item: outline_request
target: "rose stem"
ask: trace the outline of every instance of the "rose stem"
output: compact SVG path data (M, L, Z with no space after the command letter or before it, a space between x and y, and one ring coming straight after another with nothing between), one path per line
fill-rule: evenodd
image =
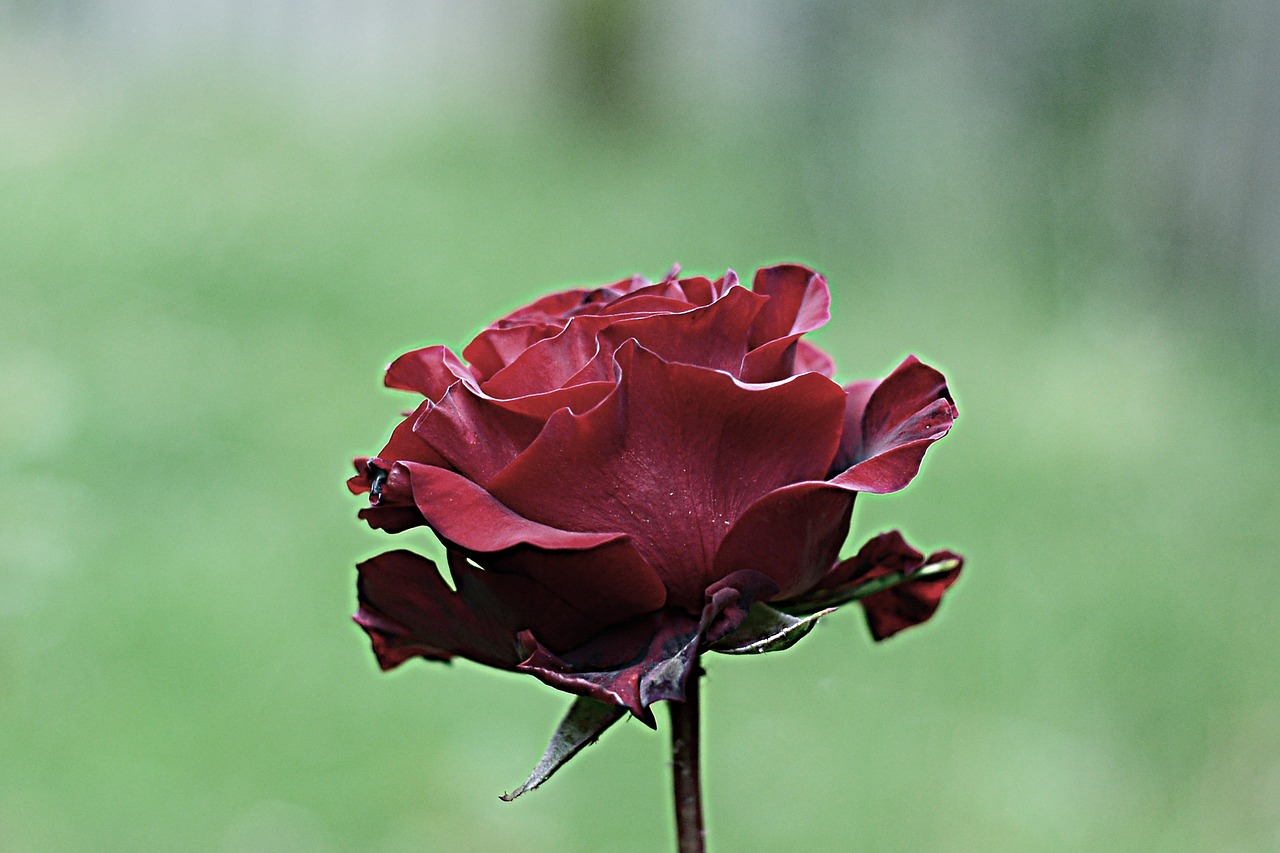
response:
M705 841L700 782L699 684L702 673L701 668L695 665L686 685L686 699L682 702L668 701L672 729L673 785L677 835L679 853L705 853Z

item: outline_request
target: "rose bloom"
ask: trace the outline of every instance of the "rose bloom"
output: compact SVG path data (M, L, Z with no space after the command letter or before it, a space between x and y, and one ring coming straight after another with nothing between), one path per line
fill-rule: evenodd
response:
M368 633L381 668L390 669L415 656L444 662L455 656L530 674L559 689L625 708L652 726L652 703L680 698L700 653L731 642L753 606L809 614L848 599L851 587L950 558L955 569L899 584L860 600L876 640L928 619L959 570L959 557L944 551L926 558L894 532L875 537L853 558L839 562L857 492L892 493L912 481L930 444L947 433L957 413L942 375L910 356L883 379L838 385L831 357L801 338L829 320L830 295L823 277L800 265L759 269L748 291L731 271L717 281L672 274L656 284L636 277L595 289L573 289L546 296L492 323L457 356L442 345L413 350L388 366L385 384L423 397L374 458L358 458L350 489L371 496L361 515L372 527L396 533L425 524L445 546L452 587L432 561L405 549L384 553L359 565L357 622Z

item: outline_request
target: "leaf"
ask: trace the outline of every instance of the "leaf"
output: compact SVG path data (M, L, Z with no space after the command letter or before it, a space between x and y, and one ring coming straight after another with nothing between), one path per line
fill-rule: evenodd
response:
M543 757L526 781L511 793L500 795L503 801L510 802L524 793L538 787L586 746L595 742L605 730L627 713L625 708L605 703L586 697L578 697L554 733Z
M821 617L833 612L834 608L826 609L802 618L791 616L762 603L755 603L750 609L746 618L739 627L713 645L712 650L727 654L758 654L784 650L792 646L807 634Z

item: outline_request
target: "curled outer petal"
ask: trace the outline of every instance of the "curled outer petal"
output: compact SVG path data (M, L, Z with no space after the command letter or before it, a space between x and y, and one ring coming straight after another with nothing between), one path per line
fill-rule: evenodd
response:
M936 551L927 557L909 545L896 529L868 540L854 557L838 562L809 592L774 603L778 608L790 613L810 613L857 598L862 606L873 637L880 642L902 630L925 622L937 611L944 593L958 579L964 559L950 551ZM900 582L868 595L859 595L859 588L873 588L874 582L891 576L900 577ZM945 567L946 571L921 573L925 566Z
M913 357L909 357L882 381L854 383L846 388L845 426L830 483L856 491L881 494L901 490L913 479L929 446L948 432L958 413L942 374Z

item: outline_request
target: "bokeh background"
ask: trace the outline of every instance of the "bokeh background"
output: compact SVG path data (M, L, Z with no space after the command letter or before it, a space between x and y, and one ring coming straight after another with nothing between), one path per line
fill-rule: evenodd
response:
M705 770L712 841L716 850L1272 850L1280 848L1280 393L1280 4L1153 0L869 2L380 2L2 0L0 16L0 849L7 851L657 851L671 846L665 736L621 724L542 789L508 806L496 797L524 779L569 700L528 677L417 662L381 675L354 624L354 562L391 545L426 546L426 533L391 539L365 530L343 485L352 455L376 451L407 401L380 387L381 366L415 344L464 342L490 319L547 289L683 269L713 275L784 260L807 261L830 276L835 318L816 340L836 355L844 381L883 374L911 351L947 372L963 416L906 492L859 502L851 544L895 526L921 547L962 550L971 562L934 622L875 647L855 611L842 612L787 654L708 662Z

